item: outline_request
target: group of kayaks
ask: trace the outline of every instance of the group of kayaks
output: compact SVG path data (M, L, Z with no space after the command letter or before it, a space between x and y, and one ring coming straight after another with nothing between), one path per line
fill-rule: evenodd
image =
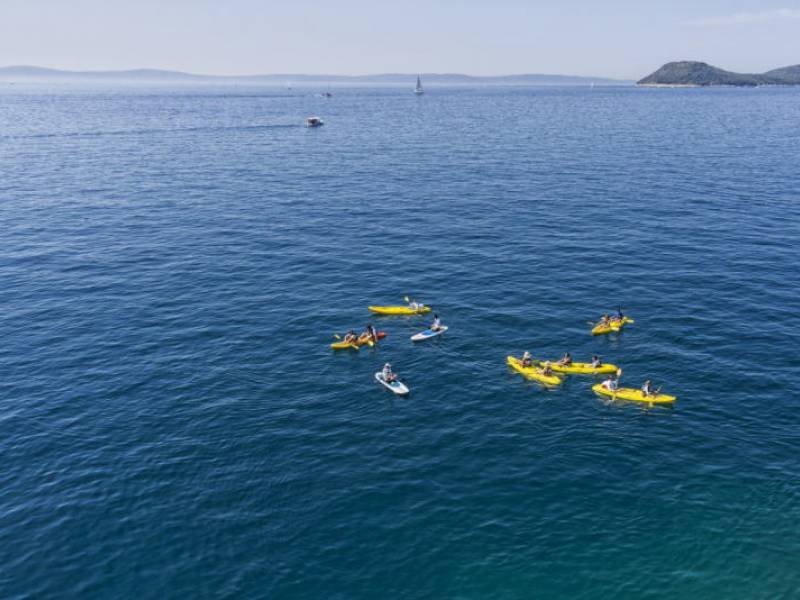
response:
M511 356L507 357L506 362L515 371L527 378L548 386L559 386L563 381L561 374L596 375L610 375L605 381L592 386L593 392L617 400L624 400L654 404L669 404L675 401L677 397L651 390L648 381L642 389L618 387L618 380L623 371L616 365L602 363L597 356L592 363L571 362L561 361L549 361L534 359L526 353L522 359ZM600 335L620 332L625 325L635 322L630 318L621 314L613 319L606 316L598 323L594 325L591 331L592 335Z
M364 333L356 337L352 331L346 335L344 340L331 344L331 348L335 350L342 350L349 349L358 350L365 345L372 347L380 340L386 337L386 332L377 332L370 324ZM431 307L412 301L406 297L406 301L410 304L403 306L368 306L369 312L380 315L393 315L408 316L425 314L431 312ZM406 395L410 393L410 389L391 370L391 366L388 362L382 371L374 373L376 381L397 395ZM449 328L440 323L438 316L434 316L434 320L431 327L409 337L412 342L419 342L436 337L446 332Z
M622 372L618 365L602 363L596 356L591 363L573 362L568 355L561 361L551 361L534 359L527 353L521 358L507 355L506 364L526 378L550 387L562 384L564 375L609 375L606 380L592 386L592 390L598 394L615 399L655 404L667 404L675 401L676 397L649 390L649 381L643 389L626 388L618 387L617 381ZM364 345L372 347L388 335L383 331L376 331L370 324L365 332L357 336L351 331L344 340L331 344L333 350L358 350ZM400 306L368 306L369 311L375 314L409 316L430 313L431 307L411 301L406 298L408 305ZM592 327L591 335L618 333L628 324L635 323L632 319L621 314L611 318L606 315ZM391 366L387 363L382 371L378 371L374 375L376 381L397 395L407 395L411 390L391 370ZM433 326L410 337L411 341L416 342L423 341L443 334L448 328L440 323L438 316L435 316Z

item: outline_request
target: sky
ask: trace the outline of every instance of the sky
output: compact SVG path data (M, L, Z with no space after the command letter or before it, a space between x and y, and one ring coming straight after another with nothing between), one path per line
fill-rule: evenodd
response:
M443 72L483 75L530 73L552 73L638 79L670 60L701 60L729 70L755 73L800 62L800 0L671 0L560 0L548 3L535 0L285 0L0 0L0 66L20 64L79 70L156 68L225 75L289 73L344 74Z

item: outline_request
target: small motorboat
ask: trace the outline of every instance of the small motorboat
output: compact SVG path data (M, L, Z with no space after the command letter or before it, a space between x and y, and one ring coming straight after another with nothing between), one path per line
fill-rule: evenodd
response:
M315 116L305 118L305 126L309 128L319 127L325 124L320 118Z

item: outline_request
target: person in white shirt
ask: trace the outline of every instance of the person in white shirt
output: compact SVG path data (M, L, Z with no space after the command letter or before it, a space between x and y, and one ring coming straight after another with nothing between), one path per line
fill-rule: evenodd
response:
M397 379L397 375L393 373L390 363L386 363L382 370L382 376L385 382L391 383Z

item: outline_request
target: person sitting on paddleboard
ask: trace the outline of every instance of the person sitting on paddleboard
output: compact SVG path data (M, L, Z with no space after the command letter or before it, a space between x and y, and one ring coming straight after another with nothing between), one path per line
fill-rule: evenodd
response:
M531 367L532 365L532 359L530 353L527 351L525 351L522 358L521 365L523 367Z
M601 385L607 389L612 392L617 391L618 387L618 381L613 376L609 376Z
M564 366L570 366L572 363L572 359L571 354L568 352L564 354L564 355L558 362L559 365Z
M442 327L441 322L439 317L435 313L432 324L429 328L433 331L439 331Z
M390 363L386 363L382 370L382 376L385 382L391 383L397 379L397 375L393 373Z
M650 380L646 380L642 387L642 392L644 396L649 397L654 396L655 394Z
M597 355L593 355L592 357L591 364L592 368L598 368L602 366L601 358Z
M547 361L543 364L543 366L541 370L542 374L546 376L550 376L554 374L551 368L550 363L551 362Z
M343 343L354 343L357 341L357 337L354 331L353 330L349 330L345 336L343 340Z

